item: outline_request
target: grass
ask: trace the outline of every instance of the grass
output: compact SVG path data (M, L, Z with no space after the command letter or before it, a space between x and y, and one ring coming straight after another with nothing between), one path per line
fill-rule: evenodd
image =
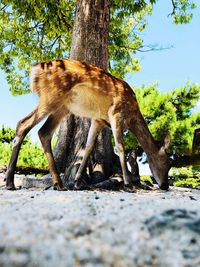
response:
M179 179L174 181L173 185L175 186L182 187L187 187L195 189L195 188L199 188L200 186L200 178L190 177L189 178Z

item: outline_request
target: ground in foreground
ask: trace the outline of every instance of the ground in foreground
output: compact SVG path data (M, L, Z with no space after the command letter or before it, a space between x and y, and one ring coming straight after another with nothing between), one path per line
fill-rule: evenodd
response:
M200 190L171 188L169 192L163 192L157 189L152 191L140 191L136 193L114 192L82 191L77 192L73 191L58 192L52 190L44 191L40 189L24 189L11 192L0 188L0 209L1 213L0 220L0 266L5 267L12 266L63 267L80 266L91 267L95 266L102 267L156 266L163 267L191 266L195 267L200 266Z

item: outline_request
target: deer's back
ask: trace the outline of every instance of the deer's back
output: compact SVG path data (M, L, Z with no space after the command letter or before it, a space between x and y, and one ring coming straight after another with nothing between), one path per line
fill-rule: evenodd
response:
M117 78L95 66L77 61L65 59L66 60L58 60L37 64L33 66L30 73L31 89L39 95L41 102L49 108L55 110L56 107L64 106L73 114L83 117L88 117L97 119L100 118L107 120L107 114L110 107L115 104L128 111L130 109L134 106L135 100L135 96L132 90L127 83Z

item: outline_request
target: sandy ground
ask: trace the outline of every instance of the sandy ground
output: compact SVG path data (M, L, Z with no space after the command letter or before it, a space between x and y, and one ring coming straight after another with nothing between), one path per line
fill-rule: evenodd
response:
M3 188L3 181L0 177L0 267L24 266L31 267L66 267L76 266L119 267L151 266L166 267L195 267L200 266L200 190L170 188L169 192L163 192L157 189L152 191L139 191L135 193L87 191L67 191L59 192L51 190L45 191L40 188L24 189L10 192Z

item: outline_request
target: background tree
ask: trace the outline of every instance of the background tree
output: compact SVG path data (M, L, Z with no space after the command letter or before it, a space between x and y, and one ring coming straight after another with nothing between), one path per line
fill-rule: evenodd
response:
M192 155L192 145L194 133L194 130L200 126L200 112L194 112L193 109L200 99L200 84L193 84L187 83L180 88L176 88L170 92L160 93L156 84L152 84L135 90L142 113L148 124L150 130L155 139L161 144L165 133L169 133L171 138L171 143L168 151L175 162L171 163L175 166L187 165L194 163L199 163L199 159L197 156L193 157ZM141 154L141 150L135 138L128 132L126 134L126 148L128 150L134 147L138 149ZM188 155L184 158L182 158L183 155Z
M74 23L72 38L72 42L70 54L70 58L84 62L88 62L100 67L105 70L107 70L108 58L108 37L109 15L109 4L107 0L104 1L98 0L99 1L89 0L87 1L77 1L75 22ZM60 172L66 173L64 174L69 183L73 185L75 175L80 165L80 162L86 143L87 136L90 125L90 120L85 118L79 118L72 115L67 117L66 121L62 124L55 150L55 160ZM113 152L110 140L110 130L105 128L101 132L98 137L94 151L88 162L87 172L93 181L100 181L111 175L112 171L112 164ZM85 172L84 177L87 176Z
M86 1L82 0L72 1L65 0L53 1L43 0L32 1L2 0L0 6L0 49L1 57L0 59L1 67L5 72L10 85L10 89L13 94L21 94L29 91L27 80L27 76L30 64L36 61L50 60L56 58L71 56L76 59L93 63L106 69L108 65L110 70L114 74L122 77L128 72L132 72L139 69L138 61L131 56L139 50L146 49L139 34L146 27L145 14L150 14L155 0L147 1L142 0L138 1L121 1L117 0L109 1ZM79 158L81 150L84 145L89 123L84 120L77 120L77 118L69 117L66 122L62 125L59 138L56 148L56 158L60 171L65 171L66 176L69 174L67 166L76 166L77 159ZM91 159L92 173L97 165L97 171L107 176L111 175L113 171L112 166L113 154L110 142L110 133L106 131L101 135L96 148ZM192 16L191 11L195 6L191 1L173 0L172 3L172 14L176 23L189 22ZM72 135L83 129L80 124L84 125L84 131L82 135L78 134ZM66 162L66 160L63 156L68 154L70 161ZM107 159L103 162L98 162L98 159ZM72 151L71 156L67 152ZM74 148L78 141L79 145ZM110 64L106 64L109 60ZM110 149L105 150L105 147Z
M76 11L76 0L62 0L56 1L40 0L32 1L24 0L20 1L14 0L1 0L0 5L0 51L1 55L0 62L0 66L5 72L12 94L20 94L29 92L29 84L27 78L29 71L31 65L36 62L46 60L51 60L55 58L69 57L72 40L72 33ZM132 72L140 69L139 62L132 56L138 51L145 51L153 48L145 45L140 35L147 25L147 21L144 16L152 14L153 5L158 1L154 0L148 1L143 0L135 1L111 0L109 3L109 26L108 47L109 70L115 75L122 77L128 72ZM167 0L172 2L172 10L167 12L173 17L174 23L188 23L192 17L192 11L196 6L194 1L184 0Z

